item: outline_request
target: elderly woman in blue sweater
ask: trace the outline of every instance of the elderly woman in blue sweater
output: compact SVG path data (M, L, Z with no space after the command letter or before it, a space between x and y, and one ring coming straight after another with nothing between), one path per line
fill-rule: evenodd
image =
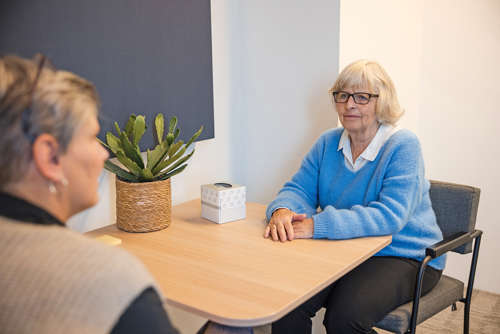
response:
M423 158L418 138L408 130L399 130L394 126L402 114L392 80L377 62L361 60L348 65L340 74L330 91L342 126L323 133L303 160L301 167L291 180L285 184L274 201L269 204L266 214L269 223L264 235L276 241L291 241L297 238L332 239L345 239L392 234L392 243L349 273L273 324L273 333L311 333L311 319L321 307L326 307L324 324L328 333L376 333L372 327L395 307L411 300L419 261L423 259L426 247L442 239L431 204L429 194L430 183L425 179ZM423 294L431 290L438 282L445 264L445 257L440 257L430 262L424 277Z

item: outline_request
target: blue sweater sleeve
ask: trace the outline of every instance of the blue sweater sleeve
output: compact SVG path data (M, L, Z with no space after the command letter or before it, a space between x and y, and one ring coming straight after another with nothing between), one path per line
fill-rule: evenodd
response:
M415 209L424 185L424 167L419 141L414 135L400 142L393 143L395 147L385 150L385 156L381 157L379 163L385 166L380 166L384 171L381 190L377 199L365 205L355 205L349 209L337 209L332 206L326 206L323 211L313 216L314 224L314 238L344 239L368 236L385 235L392 235L402 230Z
M266 217L269 220L273 212L279 208L287 208L299 214L304 213L309 217L317 212L318 202L318 195L319 169L324 149L325 135L323 135L316 142L303 160L300 168L290 181L286 182L284 186L280 191L277 196L268 206L266 212Z

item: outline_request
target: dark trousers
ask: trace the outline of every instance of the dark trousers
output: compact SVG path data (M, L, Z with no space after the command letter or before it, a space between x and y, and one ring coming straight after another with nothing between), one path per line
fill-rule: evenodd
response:
M396 307L413 299L416 277L419 267L419 262L409 259L394 257L372 257L332 284L276 322L272 324L272 334L291 333L311 333L312 325L311 319L320 308L325 307L326 311L323 323L328 334L353 333L377 333L371 328ZM422 291L422 295L426 294L438 283L442 272L428 266L424 275Z

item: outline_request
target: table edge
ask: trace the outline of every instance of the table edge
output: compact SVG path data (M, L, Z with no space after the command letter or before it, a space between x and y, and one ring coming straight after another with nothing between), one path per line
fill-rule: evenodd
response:
M323 284L318 285L312 289L299 300L288 305L288 306L277 312L263 316L254 318L229 318L206 312L202 310L182 304L174 300L170 300L168 297L168 293L165 293L165 298L167 304L210 320L220 324L237 327L248 327L259 326L269 324L281 318L323 289L334 282L334 278L326 280ZM379 237L386 237L387 240L369 253L362 257L342 274L341 277L362 263L389 244L392 240L392 236L388 235L386 236L376 236Z

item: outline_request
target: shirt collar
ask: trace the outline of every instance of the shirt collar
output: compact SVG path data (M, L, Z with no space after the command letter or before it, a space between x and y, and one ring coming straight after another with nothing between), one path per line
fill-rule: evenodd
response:
M378 129L376 134L370 143L360 156L362 158L366 160L373 161L377 156L380 150L390 136L398 130L397 128L389 124L381 124ZM348 132L345 128L339 141L338 151L342 149L346 151L345 153L351 153L349 136Z
M61 221L45 210L25 200L3 192L0 192L0 215L8 218L22 222L45 225L55 225L66 226Z

